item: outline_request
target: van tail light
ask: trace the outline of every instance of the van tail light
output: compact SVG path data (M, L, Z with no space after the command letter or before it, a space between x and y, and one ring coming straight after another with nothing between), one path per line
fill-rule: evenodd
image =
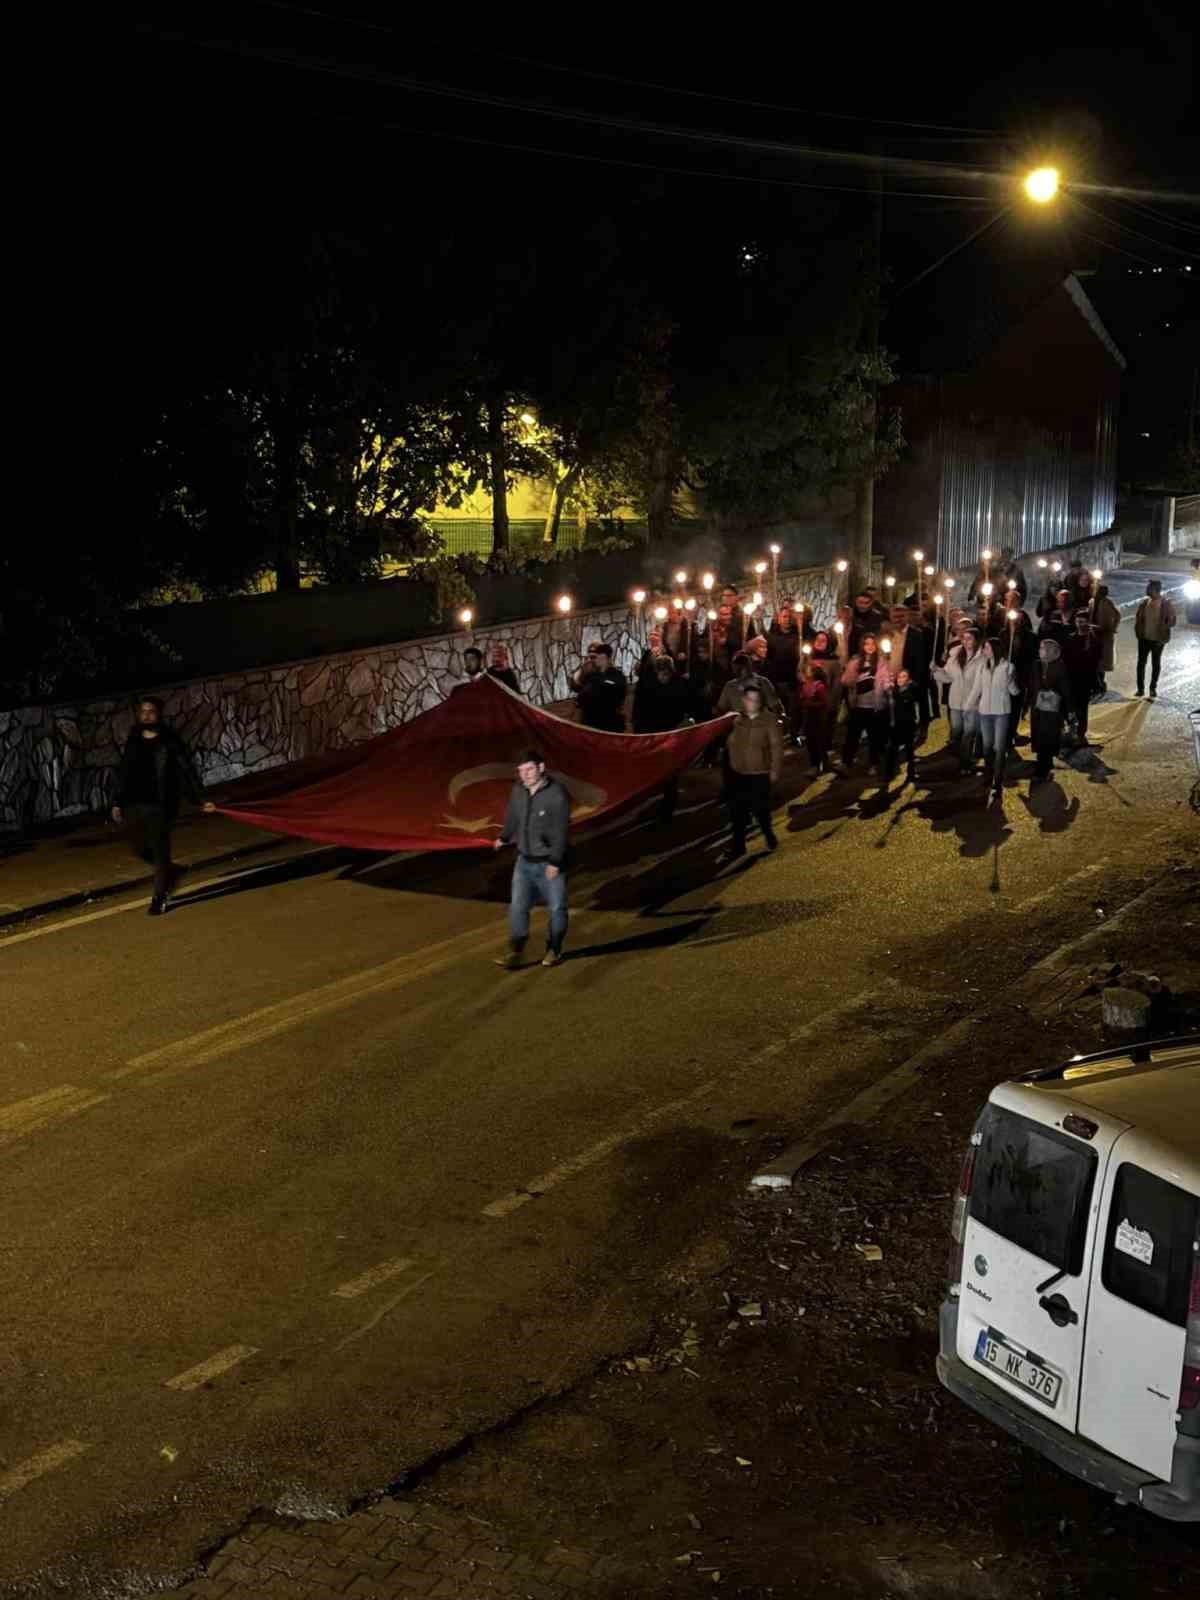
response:
M1194 1255L1189 1297L1184 1358L1179 1399L1179 1411L1193 1411L1200 1407L1200 1242L1194 1247Z
M964 1244L977 1149L982 1136L975 1132L963 1158L957 1192L954 1199L950 1228L951 1240L948 1261L948 1277L952 1293L957 1293L958 1286L961 1281Z

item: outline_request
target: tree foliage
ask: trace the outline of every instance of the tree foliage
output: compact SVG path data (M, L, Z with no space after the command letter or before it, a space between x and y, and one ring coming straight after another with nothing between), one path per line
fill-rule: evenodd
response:
M234 228L200 227L184 206L171 228L125 218L139 270L114 290L114 315L128 334L114 367L103 481L115 516L65 572L29 551L10 587L27 620L9 679L40 695L120 651L133 658L128 608L169 594L212 596L274 583L346 582L378 574L382 554L437 563L427 513L524 475L544 479L553 490L548 544L568 496L603 523L628 506L662 536L686 491L693 511L724 527L785 513L796 496L881 471L897 441L894 418L875 437L873 392L891 376L886 360L862 355L863 324L878 289L861 201L830 204L777 187L733 186L733 194L667 180L628 181L601 177L572 193L570 236L523 219L499 185L457 218L415 180L402 208L356 186L343 203L317 203L299 187L247 190ZM469 576L446 566L446 595Z

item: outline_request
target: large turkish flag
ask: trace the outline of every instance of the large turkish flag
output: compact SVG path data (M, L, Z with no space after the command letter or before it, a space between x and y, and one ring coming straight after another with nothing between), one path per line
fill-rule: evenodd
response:
M592 730L537 709L487 675L408 723L354 747L309 758L223 785L211 794L225 814L270 831L371 850L434 850L490 847L500 831L520 751L535 747L572 797L572 824L585 827L613 816L659 790L729 728L731 716L662 734L626 735Z

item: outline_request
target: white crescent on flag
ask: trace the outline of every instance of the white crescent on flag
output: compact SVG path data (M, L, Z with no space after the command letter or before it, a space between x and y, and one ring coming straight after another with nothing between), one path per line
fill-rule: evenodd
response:
M549 773L567 789L572 801L572 819L578 821L596 812L607 802L607 791L600 787L548 768ZM510 763L488 763L461 771L450 780L447 792L450 803L454 805L459 794L475 783L491 781L513 781L514 765ZM443 815L443 826L467 833L478 833L501 825L486 818L468 819Z

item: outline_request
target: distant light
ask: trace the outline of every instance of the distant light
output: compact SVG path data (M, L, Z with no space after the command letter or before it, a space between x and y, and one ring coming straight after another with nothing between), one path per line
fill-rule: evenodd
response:
M536 425L536 418L534 414L528 411L525 411L520 414L520 422L527 427Z
M1057 169L1050 167L1043 167L1033 171L1026 177L1024 187L1029 198L1040 204L1048 203L1056 196L1059 185L1059 175Z
M836 570L843 573L848 570L848 562L843 559L836 562Z
M896 580L894 576L890 575L885 577L884 582L887 587L891 588L895 586Z
M644 589L636 589L631 596L634 604L639 606L644 604L648 595Z
M982 559L985 561L991 561L993 553L990 549L984 549L981 553Z
M769 551L772 556L777 556L781 554L781 546L777 544L773 543L769 547Z
M690 611L694 610L696 607L696 600L692 597L688 597L684 603L684 609Z
M924 552L921 550L914 550L912 553L912 558L915 562L920 563L924 561Z
M660 605L655 608L654 613L655 619L661 622L667 618L668 612L666 606Z
M767 568L767 563L764 561L760 561L754 565L754 572L760 576L766 572Z
M683 609L684 603L681 597L675 596L672 602L673 609L679 610Z
M936 570L935 565L929 564L924 567L924 574L928 576L933 576Z
M701 583L705 591L711 591L715 581L714 576L711 572L707 572L702 576Z
M677 571L674 576L676 583L680 585L685 584L687 580L687 572L681 569Z
M1144 439L1149 439L1151 436L1149 432L1143 432L1139 435Z
M458 619L461 624L468 625L473 621L473 611L469 608L465 608L460 611Z
M987 582L981 586L980 592L986 597L990 597L994 591L994 584Z
M752 596L753 607L756 608L763 604L763 597L761 592L755 591Z
M717 620L718 614L716 610L710 608L707 612L707 617L710 622L714 622Z
M564 595L560 596L556 603L559 610L562 614L567 614L572 610L573 604L572 598L568 595Z

